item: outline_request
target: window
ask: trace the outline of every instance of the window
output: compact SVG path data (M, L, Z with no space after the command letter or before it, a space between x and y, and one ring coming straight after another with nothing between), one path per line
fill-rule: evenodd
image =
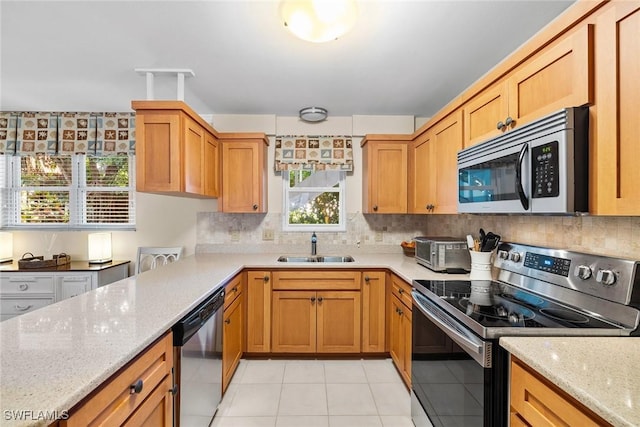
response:
M288 231L346 231L345 210L345 172L332 170L290 170L282 172L284 189L284 221L283 230Z
M76 230L85 229L135 229L135 158L131 155L119 155L99 157L80 154L68 155L42 155L22 156L4 155L0 156L0 178L2 221L2 228L26 229L43 228Z

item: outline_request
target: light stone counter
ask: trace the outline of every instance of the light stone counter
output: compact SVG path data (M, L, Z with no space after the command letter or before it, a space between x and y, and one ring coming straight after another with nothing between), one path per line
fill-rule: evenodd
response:
M500 341L500 345L563 390L567 392L604 419L615 426L640 426L640 337L559 337L555 338L533 337L502 337Z
M50 415L62 415L153 342L203 300L244 268L388 268L410 283L414 279L468 279L468 275L437 274L417 264L414 259L394 254L352 254L356 261L352 263L277 263L277 254L202 254L186 257L168 266L117 282L0 323L0 426L29 426L48 425L52 420Z

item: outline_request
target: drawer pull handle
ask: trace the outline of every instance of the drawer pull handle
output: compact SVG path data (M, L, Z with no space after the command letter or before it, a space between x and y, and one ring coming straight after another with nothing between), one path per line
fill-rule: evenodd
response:
M23 283L19 285L19 290L22 291L26 291L29 287L29 285L25 283Z
M238 287L236 286L232 288L232 289L234 293L238 292Z
M400 295L404 293L404 289L403 288L400 288L399 287L398 292Z
M14 306L17 311L26 311L33 307L33 305L21 306L17 304Z
M364 279L367 284L370 282L370 278L369 276L365 276Z
M256 204L255 203L252 207L252 208L255 212L256 209L257 211L259 206Z
M266 282L269 282L269 276L267 275L265 275L263 279L265 283Z
M130 394L139 394L143 389L143 380L139 379L134 384L130 385Z
M230 324L231 322L231 320L229 319L227 319L223 322L226 324Z

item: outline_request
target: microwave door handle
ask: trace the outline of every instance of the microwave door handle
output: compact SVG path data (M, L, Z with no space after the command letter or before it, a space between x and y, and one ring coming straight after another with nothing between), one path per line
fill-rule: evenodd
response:
M519 154L518 162L516 166L516 185L519 198L524 210L527 211L529 210L529 200L526 195L522 183L522 165L525 156L528 149L528 144L524 143L522 148Z

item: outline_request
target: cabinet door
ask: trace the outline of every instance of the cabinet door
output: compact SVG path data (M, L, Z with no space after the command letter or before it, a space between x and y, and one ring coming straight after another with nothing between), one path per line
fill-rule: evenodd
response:
M434 213L447 214L457 213L458 178L457 167L457 152L462 149L462 110L458 110L451 114L434 126L433 135L433 158L435 163L432 163L433 169L437 174L436 179L436 197Z
M430 206L435 203L436 197L435 189L436 187L436 174L435 163L433 153L433 141L431 131L427 131L419 136L411 146L409 160L410 167L409 190L409 200L408 208L410 213L427 213L431 212Z
M204 157L204 195L212 197L219 197L220 193L219 181L220 169L220 164L219 143L216 137L205 130Z
M545 48L521 66L508 77L509 115L520 125L531 121L537 118L565 107L586 105L593 103L593 25L583 25L568 36Z
M411 309L404 306L401 311L400 317L402 340L402 345L403 349L402 354L403 360L401 372L406 385L409 387L411 386L411 370L412 348L412 314Z
M243 295L239 295L233 302L224 312L223 345L223 373L222 382L223 394L226 389L230 381L242 355L243 331Z
M272 323L272 352L312 353L316 351L316 291L273 291L272 296L272 308L273 312Z
M123 427L169 427L173 426L173 394L169 393L172 387L172 380L169 374L156 388L123 425Z
M181 182L180 115L176 112L146 112L136 114L136 190L143 192L181 192Z
M359 353L361 349L361 300L359 291L325 291L317 293L317 341L316 352L321 353Z
M247 323L246 334L247 338L246 351L250 353L255 352L259 353L266 352L270 352L271 348L270 344L271 336L270 332L271 328L271 287L270 272L266 271L249 271L247 274L247 283L248 287L247 296Z
M386 299L386 290L385 281L386 275L384 271L363 271L362 296L362 352L385 352Z
M56 277L56 301L60 301L89 291L95 288L94 284L94 276L90 274L80 274L76 275L67 275Z
M389 348L391 357L398 370L401 372L403 371L404 357L404 352L402 328L400 312L405 307L396 296L392 296L391 300L389 317L390 327L390 344Z
M591 147L593 171L590 186L591 213L602 215L640 215L640 192L637 187L640 180L640 169L637 164L640 157L640 122L638 118L638 101L640 97L640 82L638 78L640 71L640 7L637 1L632 2L613 2L609 7L597 20L596 44L597 48L596 93L597 102L595 126L595 140Z
M370 141L364 146L363 153L367 163L366 173L363 177L363 185L367 188L363 188L363 213L407 213L407 181L408 171L407 142L390 142Z
M266 197L263 193L265 182L264 176L265 172L263 140L251 141L236 140L222 142L222 212L252 212L257 213L266 211Z
M183 113L182 118L184 126L183 135L184 143L184 163L183 167L184 179L184 191L188 193L197 194L204 194L204 149L205 131L203 127Z
M464 105L463 109L464 113L464 146L465 148L484 141L505 131L508 127L498 128L498 122L504 122L508 116L508 108L507 85L504 81L497 84L484 90Z

